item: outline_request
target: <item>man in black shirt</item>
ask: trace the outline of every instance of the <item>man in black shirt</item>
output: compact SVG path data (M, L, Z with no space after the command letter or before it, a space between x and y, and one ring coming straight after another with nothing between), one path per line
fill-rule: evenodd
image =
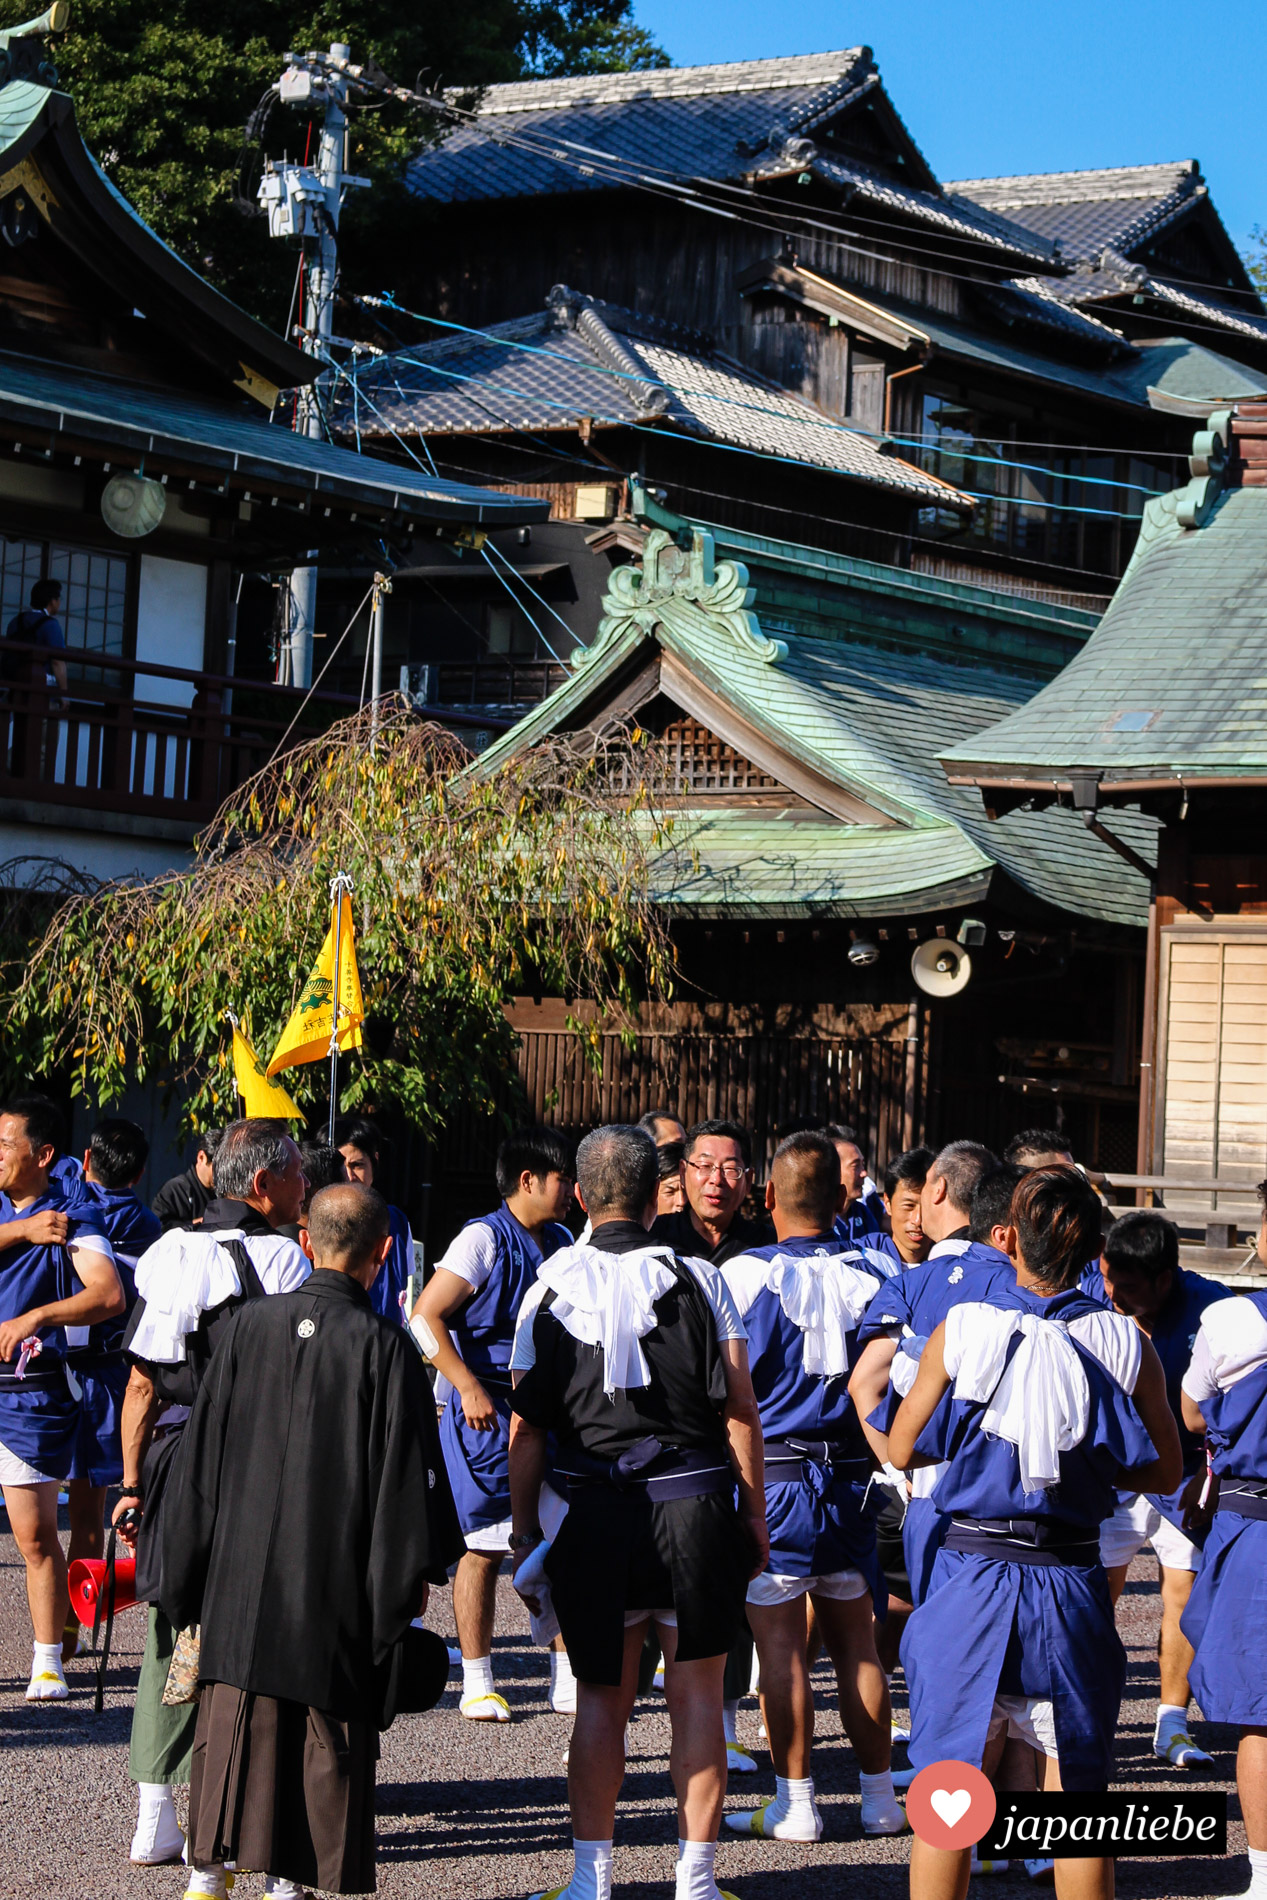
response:
M178 1175L164 1183L152 1200L152 1210L159 1218L165 1231L177 1227L187 1227L200 1222L213 1195L213 1167L215 1151L223 1130L211 1129L200 1137L193 1164Z
M552 1255L522 1305L510 1364L513 1379L510 1479L514 1531L510 1541L517 1573L542 1538L538 1513L550 1433L557 1443L555 1469L568 1477L570 1509L543 1563L552 1601L578 1682L577 1714L570 1753L569 1792L576 1862L565 1900L609 1900L616 1800L624 1771L624 1732L637 1690L639 1658L649 1622L665 1650L666 1694L674 1732L672 1767L678 1798L679 1857L675 1900L720 1900L713 1863L727 1775L721 1704L724 1660L738 1630L747 1582L768 1555L761 1436L742 1323L719 1274L697 1256L684 1262L648 1234L658 1184L654 1145L643 1130L616 1126L595 1130L577 1152L578 1195L593 1223L590 1239ZM525 1598L540 1614L543 1598L525 1583Z
M753 1185L750 1138L747 1130L733 1121L715 1120L696 1123L687 1134L681 1170L687 1205L680 1213L658 1217L651 1229L653 1240L665 1242L682 1256L704 1258L717 1267L752 1248L774 1242L774 1230L768 1221L747 1219L739 1212Z

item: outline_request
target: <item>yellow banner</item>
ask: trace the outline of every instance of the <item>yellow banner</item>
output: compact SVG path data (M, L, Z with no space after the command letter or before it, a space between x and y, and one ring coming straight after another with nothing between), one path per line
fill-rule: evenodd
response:
M270 1078L289 1066L328 1058L335 1001L335 922L333 918L319 959L284 1030L266 1071ZM361 1046L364 1010L356 953L351 898L344 892L341 897L341 919L339 925L338 1046L341 1051Z
M296 1119L301 1120L305 1117L281 1084L269 1079L263 1065L245 1034L234 1024L233 1031L233 1062L237 1091L243 1102L246 1116Z

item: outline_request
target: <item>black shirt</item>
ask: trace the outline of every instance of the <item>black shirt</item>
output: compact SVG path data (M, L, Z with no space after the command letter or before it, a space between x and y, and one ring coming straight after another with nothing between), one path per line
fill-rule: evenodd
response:
M196 1167L192 1166L179 1175L168 1180L158 1191L151 1202L152 1210L161 1220L164 1230L187 1225L201 1218L212 1197L212 1191L204 1186L197 1176Z
M754 1248L774 1243L776 1236L771 1222L747 1220L742 1214L736 1214L716 1248L710 1250L707 1242L694 1225L689 1211L684 1209L677 1213L657 1217L650 1231L650 1238L656 1242L669 1245L680 1256L705 1259L715 1266L721 1266L733 1258Z

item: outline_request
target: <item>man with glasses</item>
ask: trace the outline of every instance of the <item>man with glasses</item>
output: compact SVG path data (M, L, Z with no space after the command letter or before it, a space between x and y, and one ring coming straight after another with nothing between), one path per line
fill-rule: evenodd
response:
M729 1120L709 1120L697 1123L688 1131L683 1152L682 1177L687 1206L679 1213L658 1217L651 1230L654 1241L667 1243L679 1256L702 1258L719 1267L734 1256L775 1240L773 1229L766 1221L747 1218L740 1211L752 1188L751 1142L747 1129Z

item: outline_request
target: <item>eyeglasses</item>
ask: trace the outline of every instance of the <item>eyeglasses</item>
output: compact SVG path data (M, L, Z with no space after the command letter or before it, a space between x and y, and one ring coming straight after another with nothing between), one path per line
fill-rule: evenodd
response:
M744 1179L747 1169L741 1161L698 1161L691 1159L685 1165L703 1180L719 1176L729 1185L734 1186Z

